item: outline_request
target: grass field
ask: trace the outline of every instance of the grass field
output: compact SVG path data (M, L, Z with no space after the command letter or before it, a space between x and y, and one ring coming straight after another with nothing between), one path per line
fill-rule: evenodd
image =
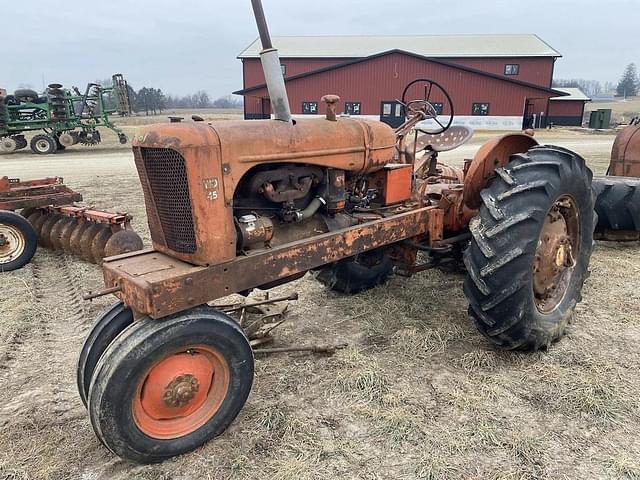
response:
M102 286L99 267L41 249L31 264L22 270L3 275L0 300L0 479L158 479L265 479L288 480L323 479L513 479L640 479L640 349L640 289L640 245L597 243L584 296L566 338L546 352L529 354L499 352L477 333L467 317L462 287L463 275L431 270L408 280L394 277L384 286L356 296L342 296L325 289L309 276L277 289L278 295L298 291L301 299L291 304L288 322L276 333L276 345L347 342L349 347L332 357L294 354L258 358L254 388L245 409L227 432L191 454L152 466L132 466L113 456L96 438L75 387L75 361L83 339L94 317L113 300L80 301L81 292ZM65 176L68 184L84 193L86 202L110 210L128 210L135 215L135 227L148 239L142 195L129 149L105 145L92 149L70 149L67 153L46 157L23 154L0 156L1 174L29 178L58 174ZM581 153L598 174L605 171L613 136L556 130L537 134L541 142L567 146ZM480 132L470 144L443 157L457 164L471 157L488 134Z

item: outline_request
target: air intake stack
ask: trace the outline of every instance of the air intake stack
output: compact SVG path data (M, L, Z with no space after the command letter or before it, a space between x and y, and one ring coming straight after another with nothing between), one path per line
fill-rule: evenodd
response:
M252 4L256 20L263 49L260 54L261 60L274 115L276 120L292 123L292 118L278 51L273 47L261 0L252 0Z

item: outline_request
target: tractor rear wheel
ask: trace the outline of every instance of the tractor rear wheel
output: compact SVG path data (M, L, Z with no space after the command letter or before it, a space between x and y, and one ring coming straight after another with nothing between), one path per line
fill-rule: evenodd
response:
M355 294L375 287L384 283L393 271L393 261L387 256L385 256L383 250L379 249L346 259L322 268L316 276L316 279L323 284L336 291L347 294Z
M4 272L16 270L23 267L31 260L35 253L38 245L37 236L31 224L22 216L10 211L0 211L0 272Z
M33 137L30 144L31 149L33 153L45 155L55 153L57 149L57 144L56 139L49 135L44 134L40 134Z
M572 318L575 306L581 299L581 291L588 274L588 266L593 246L594 214L594 195L591 189L592 174L581 157L571 151L559 147L545 146L532 148L528 153L514 155L506 168L500 169L494 182L481 193L483 204L478 215L470 223L472 242L463 257L468 274L463 288L470 304L469 313L480 332L496 345L504 349L537 350L545 348L561 337Z
M598 230L611 230L640 231L640 178L628 177L607 176L593 178L593 188L597 196L596 200L595 209L598 216Z
M187 312L159 320L144 318L135 322L123 331L107 348L96 365L89 391L88 408L95 433L110 450L124 459L138 463L153 463L191 451L226 430L245 404L253 383L254 361L251 347L239 324L226 315L207 307L197 307Z
M77 371L77 386L83 404L87 407L87 398L92 377L96 366L103 353L118 335L133 323L133 311L125 305L121 301L114 304L105 311L100 314L86 338L82 347L78 362Z

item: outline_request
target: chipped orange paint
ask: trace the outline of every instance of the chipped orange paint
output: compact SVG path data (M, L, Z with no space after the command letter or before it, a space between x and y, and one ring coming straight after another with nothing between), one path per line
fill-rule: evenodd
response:
M618 134L613 145L612 152L611 161L608 174L614 176L640 177L640 124L635 124L627 127Z

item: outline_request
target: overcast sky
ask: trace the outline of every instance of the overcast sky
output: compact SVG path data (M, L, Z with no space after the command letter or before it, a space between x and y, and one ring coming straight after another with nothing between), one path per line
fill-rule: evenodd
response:
M108 2L68 2L41 0L2 0L0 38L2 57L0 64L0 86L12 91L22 83L41 89L43 82L82 86L90 81L107 78L113 73L123 73L134 87L148 86L161 88L165 93L186 94L204 88L214 97L222 96L242 87L241 62L235 57L258 36L249 0L112 0ZM563 55L556 66L556 78L580 78L617 81L627 63L640 61L638 42L640 19L640 0L487 0L384 0L263 0L272 35L406 34L511 33L535 33Z

